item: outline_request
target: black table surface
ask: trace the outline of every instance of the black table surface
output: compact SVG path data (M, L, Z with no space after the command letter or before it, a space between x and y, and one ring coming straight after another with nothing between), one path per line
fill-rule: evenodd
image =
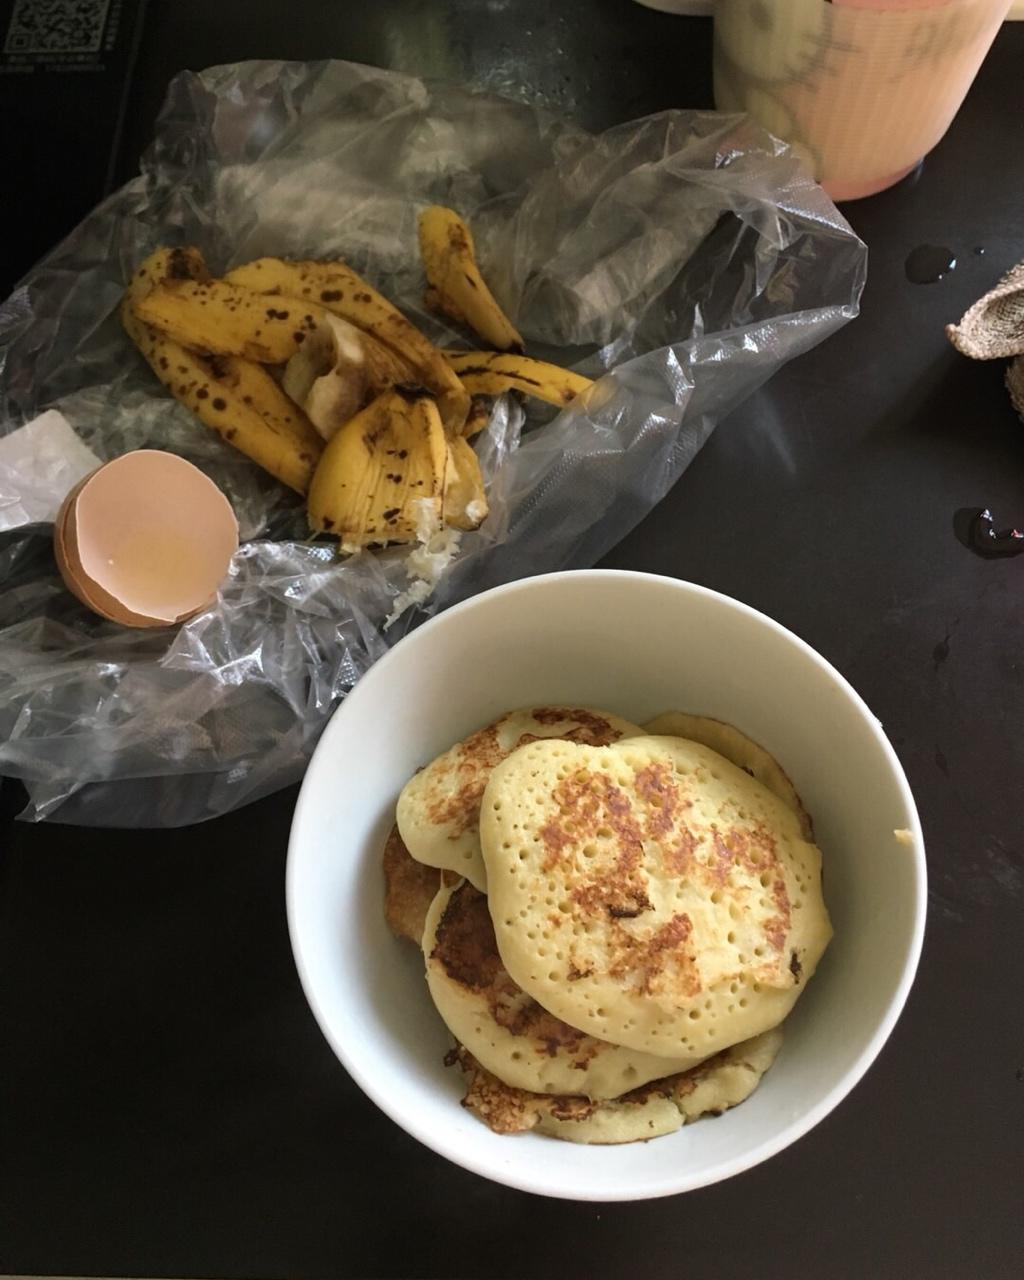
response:
M1024 660L1024 560L981 561L953 537L955 510L990 504L1004 524L1024 520L1024 436L1003 389L1001 363L973 364L950 349L942 328L1024 254L1024 24L1004 29L950 132L914 178L845 212L871 249L861 318L785 370L721 426L673 492L605 561L704 583L765 611L804 637L852 681L884 723L906 768L924 820L932 888L924 958L904 1016L871 1072L839 1109L796 1145L743 1177L678 1198L617 1206L548 1201L497 1186L448 1164L415 1142L369 1103L333 1057L304 1001L291 959L284 918L283 871L293 792L190 831L111 832L9 822L17 797L9 786L0 838L0 1272L158 1276L373 1276L1004 1277L1024 1275L1024 849ZM250 57L343 57L463 80L550 104L597 128L669 106L710 106L710 23L655 14L623 0L408 0L351 7L314 0L152 0L144 22L115 171L132 173L174 71ZM912 285L904 275L905 255L922 241L951 247L959 266L938 284Z

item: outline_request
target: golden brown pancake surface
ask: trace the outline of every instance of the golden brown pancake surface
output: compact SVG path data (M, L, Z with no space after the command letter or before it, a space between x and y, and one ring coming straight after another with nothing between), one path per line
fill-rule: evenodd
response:
M557 738L600 746L643 731L638 726L607 712L582 707L546 705L510 711L451 747L410 779L398 799L397 824L410 854L419 861L466 876L480 891L486 892L486 875L480 849L479 824L481 798L493 769L517 748L540 739Z
M613 1098L650 1080L682 1071L696 1063L697 1058L664 1058L609 1044L571 1026L541 1007L510 978L499 956L486 897L465 881L454 887L442 887L430 909L424 933L428 988L440 1013L456 1040L463 1044L486 1069L507 1085L547 1094L577 1094L592 1098Z

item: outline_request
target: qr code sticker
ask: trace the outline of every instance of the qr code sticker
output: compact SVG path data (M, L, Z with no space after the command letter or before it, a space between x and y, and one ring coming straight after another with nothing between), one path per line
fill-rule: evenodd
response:
M15 0L4 46L5 53L30 54L54 54L93 53L100 50L111 0Z

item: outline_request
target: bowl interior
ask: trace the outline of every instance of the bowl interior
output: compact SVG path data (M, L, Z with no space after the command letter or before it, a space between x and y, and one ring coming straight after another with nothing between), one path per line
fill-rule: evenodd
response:
M643 574L595 571L534 578L489 593L449 611L402 642L367 674L332 719L308 771L294 821L288 868L289 923L300 976L321 1027L348 1070L372 1098L414 1136L460 1164L507 1184L545 1194L587 1199L641 1198L681 1191L737 1173L787 1145L824 1116L858 1080L884 1042L906 997L919 953L924 920L925 872L918 818L902 770L876 720L848 685L815 652L764 616L706 589ZM655 1141L620 1147L582 1147L533 1135L497 1137L462 1109L459 1073L441 1064L449 1040L425 989L420 958L409 944L392 938L383 921L380 857L398 793L410 774L456 740L510 708L549 702L601 707L641 723L666 709L681 709L730 721L771 751L788 771L813 818L824 861L824 886L836 937L789 1021L783 1052L757 1092L738 1109ZM913 832L911 845L894 840L898 827Z

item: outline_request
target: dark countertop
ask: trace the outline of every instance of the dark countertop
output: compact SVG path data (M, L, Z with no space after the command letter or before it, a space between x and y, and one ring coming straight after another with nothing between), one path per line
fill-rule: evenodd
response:
M337 1063L308 1011L293 968L284 919L283 868L293 792L189 832L118 832L0 825L0 1272L119 1275L572 1276L730 1277L1016 1277L1024 1272L1024 1034L1023 661L1024 561L980 561L953 538L954 510L989 503L1005 525L1024 520L1024 435L1001 386L1002 364L973 364L950 349L941 329L1024 254L1024 127L1019 72L1024 56L1024 23L1002 32L950 133L915 178L845 211L872 255L861 318L784 371L721 426L670 496L605 562L703 582L766 611L809 641L852 681L884 723L902 758L922 812L933 885L923 964L903 1018L872 1071L837 1111L795 1146L738 1179L667 1201L607 1206L544 1201L488 1183L433 1156L374 1109ZM170 73L250 56L350 58L475 81L573 112L594 128L665 107L710 105L709 22L663 16L617 0L398 1L349 9L319 2L153 1L144 20L117 170L132 173ZM960 265L940 283L915 287L904 278L905 255L922 241L950 246Z

